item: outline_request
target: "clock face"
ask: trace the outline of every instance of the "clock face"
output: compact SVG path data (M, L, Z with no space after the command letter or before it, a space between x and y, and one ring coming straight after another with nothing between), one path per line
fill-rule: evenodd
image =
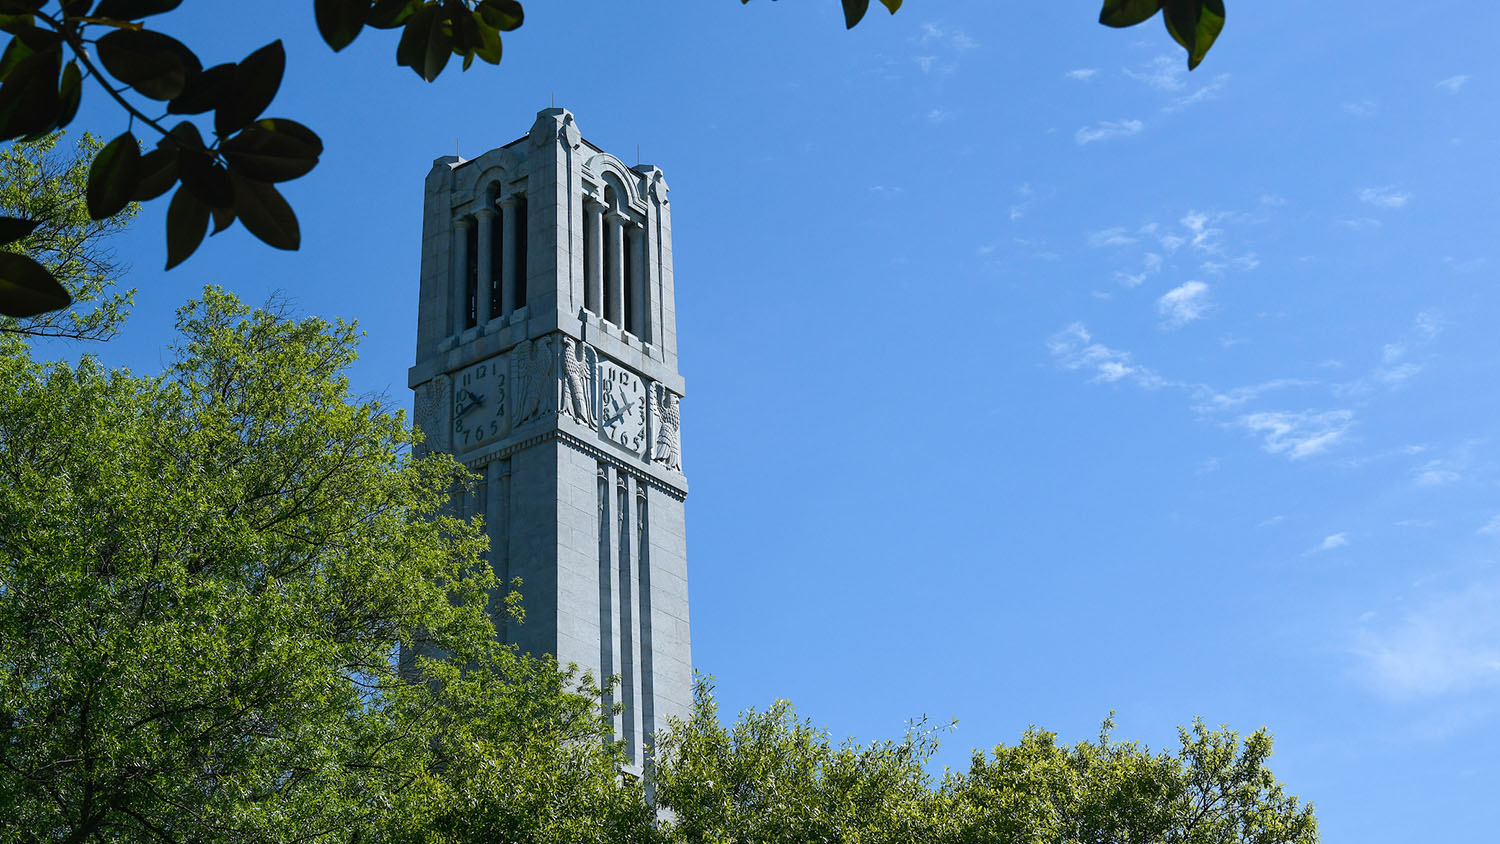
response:
M453 445L455 451L463 451L496 439L506 432L506 398L508 366L505 356L497 356L468 367L455 374L453 382Z
M646 388L641 379L633 373L607 361L601 361L599 368L600 430L604 437L636 454L642 453L646 444Z

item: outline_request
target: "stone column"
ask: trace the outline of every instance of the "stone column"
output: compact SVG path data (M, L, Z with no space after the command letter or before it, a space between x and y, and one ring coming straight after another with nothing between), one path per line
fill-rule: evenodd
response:
M585 222L588 246L585 256L585 267L586 301L592 301L594 314L602 317L604 288L603 271L603 217L605 205L594 197L585 197Z
M476 212L476 223L478 227L477 250L477 272L476 321L479 326L484 326L488 321L493 310L493 293L494 289L493 268L493 221L496 211L487 205Z
M461 217L453 220L453 229L455 240L453 251L453 262L454 272L453 287L454 295L453 307L454 323L453 334L458 335L466 329L468 310L467 303L468 231L472 222L469 217Z
M624 226L626 218L617 212L612 212L604 216L608 226L607 246L611 263L610 278L606 280L609 294L608 304L603 315L606 320L623 328L624 323L623 314L624 284L625 271L624 260Z
M512 194L507 196L501 201L503 234L502 239L501 305L502 319L509 321L515 304L518 272L517 257L516 210L520 202L519 196Z
M645 260L646 256L644 232L644 225L630 220L627 235L630 241L630 247L626 255L632 259L631 271L626 277L634 280L630 319L630 323L634 326L633 335L644 341L649 339L650 333L647 321L649 314L647 308Z

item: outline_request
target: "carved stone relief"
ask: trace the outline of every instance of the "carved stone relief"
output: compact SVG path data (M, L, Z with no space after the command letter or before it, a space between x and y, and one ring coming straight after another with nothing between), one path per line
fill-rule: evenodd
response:
M679 397L660 384L654 385L659 395L657 402L656 427L656 441L652 456L653 460L674 471L681 471L680 436L680 420Z
M576 343L573 339L565 336L562 340L560 379L561 394L559 404L560 412L591 428L596 428L593 410L594 404L591 390L595 365L596 354L585 344Z
M447 418L450 407L451 378L441 373L418 387L414 401L414 421L425 437L423 446L426 451L446 451L450 449L450 425Z
M549 416L552 412L554 356L551 337L543 337L534 342L527 340L517 345L512 355L516 401L513 407L512 428Z

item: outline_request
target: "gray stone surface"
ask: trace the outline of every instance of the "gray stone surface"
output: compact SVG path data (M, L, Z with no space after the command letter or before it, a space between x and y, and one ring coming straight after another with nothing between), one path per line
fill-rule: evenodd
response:
M471 160L437 158L425 182L417 353L407 381L417 394L415 421L427 434L426 448L453 452L485 480L471 493L455 496L455 508L468 515L484 515L491 542L490 563L501 578L521 578L525 621L504 625L502 635L528 652L551 654L600 678L619 678L605 702L623 701L626 710L614 722L615 736L626 741L633 765L649 772L648 739L670 716L685 717L692 708L692 681L684 510L687 483L681 471L678 402L686 390L677 368L670 215L665 177L654 165L632 168L583 139L571 112L543 109L526 136ZM527 246L521 255L506 229L497 283L511 290L524 263L525 303L466 323L467 251L461 230L491 216L497 208L525 217ZM612 269L613 307L585 307L589 270ZM613 224L617 250L613 261L604 255L609 236L583 237L590 199ZM482 311L487 301L491 269L479 268L475 282ZM618 417L620 406L638 395L625 426ZM482 235L477 252L494 257L490 234ZM610 394L603 380L629 388Z

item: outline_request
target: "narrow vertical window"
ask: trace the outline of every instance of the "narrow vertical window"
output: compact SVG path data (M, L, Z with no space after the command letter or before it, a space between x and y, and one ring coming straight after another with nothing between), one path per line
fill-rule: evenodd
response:
M465 271L465 277L466 315L464 327L469 329L477 324L478 309L478 227L472 223L466 227L465 234L467 245L467 265Z
M504 249L507 234L504 230L503 215L498 213L485 215L486 225L490 226L491 234L490 265L487 269L490 282L488 318L493 320L503 316L502 282Z
M516 211L515 231L506 233L507 236L516 238L515 247L516 276L515 283L515 299L512 305L512 310L525 307L527 303L527 256L529 240L528 236L529 228L528 224L529 218L527 201L525 195L520 195Z
M600 313L598 302L594 301L594 289L591 283L593 261L597 260L596 250L600 244L595 243L597 236L594 230L592 206L594 202L590 199L584 203L584 220L582 228L582 241L584 260L584 309L592 313Z
M627 232L623 245L624 270L623 313L625 330L640 337L641 333L637 321L636 307L639 294L638 290L639 278L637 246L638 238Z

